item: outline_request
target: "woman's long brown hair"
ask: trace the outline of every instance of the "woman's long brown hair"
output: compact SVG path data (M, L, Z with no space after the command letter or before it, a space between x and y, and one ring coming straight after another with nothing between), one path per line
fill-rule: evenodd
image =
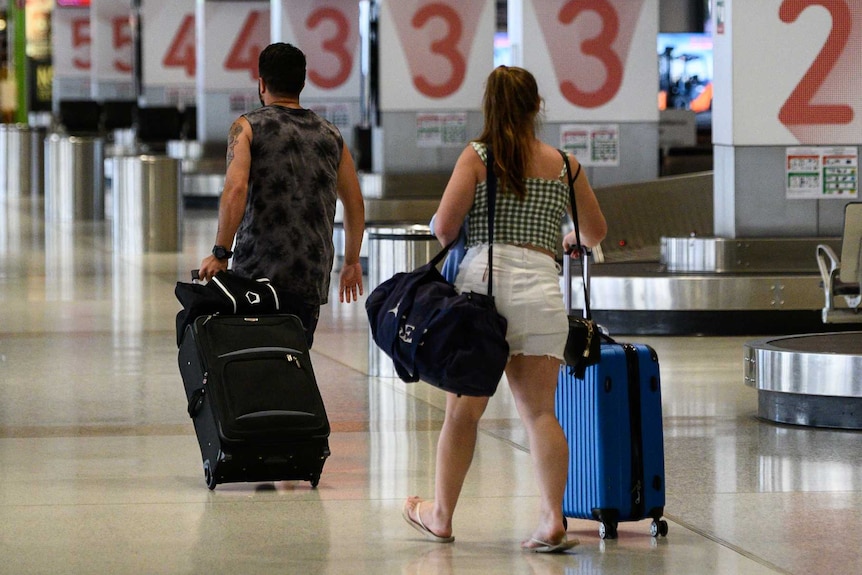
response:
M478 140L493 149L495 160L495 166L501 190L512 192L520 199L524 199L526 195L525 176L531 155L533 141L535 137L535 120L541 106L541 102L536 81L533 75L525 69L515 67L499 66L489 76L486 85L483 104L484 118L484 129Z

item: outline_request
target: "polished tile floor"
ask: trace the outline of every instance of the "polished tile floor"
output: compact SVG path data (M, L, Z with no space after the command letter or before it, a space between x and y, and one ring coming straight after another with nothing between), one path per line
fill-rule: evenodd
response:
M756 394L742 384L742 338L638 337L657 348L662 364L669 535L657 541L649 536L649 522L621 525L619 540L601 542L594 522L571 520L568 529L582 544L567 555L541 556L520 552L518 543L531 532L538 501L523 434L504 384L489 408L454 526L457 542L450 546L426 542L403 522L399 510L407 494L431 495L435 442L441 422L443 398L427 386L368 376L368 338L363 305L332 303L324 308L312 358L333 427L330 457L317 490L299 482L221 485L212 493L206 488L176 362L174 287L210 248L216 225L214 210L187 211L182 252L164 254L115 253L108 222L45 225L39 201L0 199L0 574L336 574L700 574L862 574L862 434L779 426L755 420Z

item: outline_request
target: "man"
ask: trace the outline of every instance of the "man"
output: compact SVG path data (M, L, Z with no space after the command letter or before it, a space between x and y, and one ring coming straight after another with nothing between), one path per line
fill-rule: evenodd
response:
M217 234L213 253L202 261L199 276L207 281L218 272L227 269L231 256L233 272L249 278L269 278L273 285L288 293L288 311L301 317L311 346L321 304L327 303L334 256L333 229L337 197L342 202L345 239L344 263L340 273L339 297L342 302L356 301L363 291L359 254L364 228L364 205L352 156L336 127L300 105L299 95L305 84L306 60L302 52L291 44L275 43L264 49L259 56L259 94L263 107L243 115L234 122L229 131L225 184L220 201Z

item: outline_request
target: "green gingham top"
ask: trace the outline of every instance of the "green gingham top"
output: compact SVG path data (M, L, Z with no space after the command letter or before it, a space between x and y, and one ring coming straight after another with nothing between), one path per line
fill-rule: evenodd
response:
M506 193L498 187L495 213L494 242L516 245L531 244L556 253L560 239L561 222L569 201L569 192L565 164L558 179L526 178L526 198L520 201L513 193ZM488 197L487 182L483 181L477 185L473 204L469 213L468 237L466 244L468 248L483 243L488 243ZM472 142L473 147L484 163L487 158L487 152L485 144L478 142Z

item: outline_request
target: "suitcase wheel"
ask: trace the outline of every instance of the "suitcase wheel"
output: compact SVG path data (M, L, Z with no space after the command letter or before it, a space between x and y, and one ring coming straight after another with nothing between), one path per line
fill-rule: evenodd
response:
M599 526L599 535L602 540L607 539L617 539L618 537L617 523L601 522Z
M217 484L217 480L211 468L209 460L204 462L204 473L207 486L210 490L214 490Z
M320 476L316 475L315 477L314 475L310 481L312 488L316 488L318 485L320 480Z
M663 520L653 520L650 530L652 537L666 537L668 532L668 525L667 521Z

